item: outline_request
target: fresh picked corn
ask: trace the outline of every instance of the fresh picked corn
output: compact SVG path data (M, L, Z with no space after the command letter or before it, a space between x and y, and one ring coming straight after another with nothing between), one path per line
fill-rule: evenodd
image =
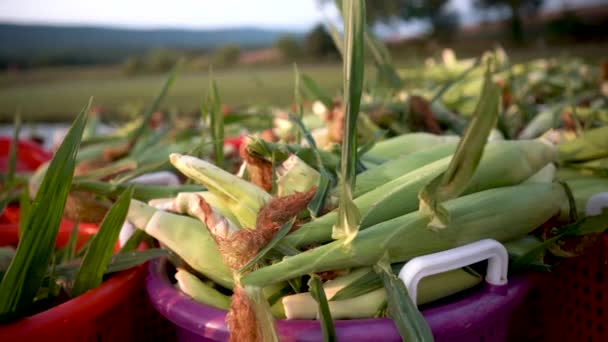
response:
M351 243L350 248L344 248L341 241L334 241L285 259L275 264L264 267L244 276L240 281L244 284L262 286L316 272L373 265L387 252L391 262L406 261L414 257L444 250L487 238L505 242L526 235L553 216L559 213L562 206L567 200L563 186L555 183L531 183L507 187L495 188L479 192L448 201L444 204L451 217L451 221L445 229L435 232L426 228L429 218L418 211L379 223L360 232Z
M533 175L555 159L555 151L554 147L538 140L527 141L498 141L487 144L486 150L474 176L463 194L468 194L497 187L518 184ZM447 169L452 157L446 157L415 170L380 186L369 192L355 198L354 203L359 209L363 217L360 229L412 212L418 208L418 193L431 179ZM336 210L319 218L304 224L296 231L286 237L285 241L297 247L326 242L331 240L331 228L337 217ZM382 206L377 204L382 199ZM367 212L374 213L367 216Z

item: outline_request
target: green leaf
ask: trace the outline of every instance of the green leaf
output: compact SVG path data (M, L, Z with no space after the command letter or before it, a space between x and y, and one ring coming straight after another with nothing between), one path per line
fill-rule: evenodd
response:
M63 256L63 261L62 259L61 263L65 263L75 258L76 252L76 247L78 238L79 224L80 223L76 222L73 227L71 232L70 235L68 243L65 248L65 252Z
M320 175L316 193L315 194L309 203L307 207L312 217L315 218L319 216L322 209L323 209L325 202L333 184L333 178L331 174L324 165L322 156L316 145L316 143L310 133L306 128L302 121L290 113L288 118L293 121L303 134L310 147L310 150L314 156Z
M0 321L13 319L30 307L41 285L52 257L55 246L55 241L70 188L76 163L76 158L78 149L86 123L90 102L75 120L54 157L51 161L39 188L26 221L27 225L23 232L15 257L0 284Z
M10 203L13 198L13 190L15 189L16 185L15 173L17 161L17 149L19 141L19 137L21 126L21 117L19 112L17 112L14 121L13 138L9 149L8 158L7 172L6 177L4 183L5 185L1 195L0 193L0 213L2 213L7 205Z
M19 141L19 137L21 128L21 116L19 112L17 112L14 121L13 137L8 156L7 182L10 188L15 186L15 175L17 160L17 150ZM1 212L3 208L0 208L0 212Z
M308 283L310 293L315 300L318 304L318 308L319 316L321 324L323 336L323 340L327 342L330 341L337 341L337 340L329 306L322 283L319 277L313 274L310 279Z
M364 76L364 42L365 20L365 2L361 0L343 2L344 23L345 31L344 42L345 50L343 66L343 74L345 113L344 136L341 148L339 187L339 203L337 224L333 227L332 238L337 239L343 238L346 245L356 236L360 219L360 214L353 202L352 189L355 185L357 158L357 119L359 112Z
M440 99L451 87L458 83L462 81L474 70L480 65L480 59L476 59L474 64L461 73L455 78L447 81L443 83L441 87L437 90L429 102L431 104L436 101Z
M370 269L370 271L357 278L334 294L330 299L330 301L335 301L348 299L357 297L378 289L382 287L382 281L374 271ZM397 263L390 266L393 273L398 273L404 264L402 263Z
M224 144L224 120L221 108L221 102L217 85L213 77L212 70L210 70L210 79L208 101L205 107L208 111L208 116L210 117L211 131L211 135L214 147L215 164L220 168L224 168L224 152L223 148Z
M156 248L139 251L134 251L123 253L119 253L112 256L109 260L103 272L106 275L126 270L144 263L150 260L162 257L168 257L171 253L164 249ZM78 272L81 264L79 263L72 263L70 264L65 264L57 265L54 271L56 277L60 277L72 281Z
M432 333L428 324L409 296L407 289L401 280L394 275L386 258L375 265L374 269L381 278L387 293L388 310L388 314L395 324L403 341L433 341Z
M148 146L138 145L139 140L148 129L148 127L153 115L157 110L161 103L167 95L168 91L174 82L176 78L180 63L178 62L170 72L169 76L163 85L160 92L157 96L152 104L146 111L143 115L143 119L139 126L133 132L130 137L131 143L135 146L129 155L135 157L144 148Z
M21 192L19 203L19 210L20 214L19 223L19 238L22 239L27 228L28 222L30 215L31 206L32 204L30 200L29 188L28 186L24 186Z
M328 22L327 25L329 32L330 35L333 41L335 46L339 53L342 60L344 59L344 44L341 36L336 26L330 22ZM337 8L342 8L342 4L337 4Z
M365 33L365 42L374 60L375 65L377 69L377 76L380 84L390 89L400 90L403 86L403 83L391 60L390 53L381 41L374 36L370 31L366 30Z
M261 260L262 260L267 253L280 241L287 235L293 226L297 217L293 217L293 218L283 225L271 240L267 243L265 247L260 250L245 266L238 270L238 273L242 274L250 269Z
M300 74L301 82L302 80L302 85L310 97L317 99L322 102L325 107L329 110L331 110L333 106L333 102L330 96L328 96L323 92L315 81L309 76L305 74Z
M303 120L303 112L302 97L300 85L300 74L296 63L294 63L294 99L296 110L295 114L299 120ZM295 136L295 144L301 144L301 131L296 129Z
M102 283L104 270L108 262L112 255L121 227L125 220L133 192L133 188L131 185L119 198L106 215L101 224L98 232L93 238L90 246L85 255L70 294L73 297L79 296L85 292L98 286Z
M608 231L608 211L604 211L601 215L585 217L572 224L557 229L556 235L535 245L526 252L516 258L510 268L517 269L525 268L530 265L534 265L535 263L543 252L559 240L563 238L570 237L582 236L595 233L600 233Z
M419 194L420 206L420 211L432 217L428 227L432 229L442 229L449 223L449 215L443 206L441 202L458 197L467 186L472 178L481 159L489 134L496 123L499 111L500 97L500 89L492 80L493 59L488 59L482 91L472 119L467 127L447 170L439 175L423 188Z

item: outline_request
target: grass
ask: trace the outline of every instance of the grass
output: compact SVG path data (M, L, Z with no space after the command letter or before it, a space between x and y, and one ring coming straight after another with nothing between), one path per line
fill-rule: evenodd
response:
M123 76L110 69L99 68L96 73L81 68L73 70L65 69L59 74L53 71L44 71L37 75L24 75L23 81L7 80L10 76L6 75L0 76L0 121L12 121L13 113L19 108L23 114L24 121L64 121L73 119L78 111L91 95L95 97L94 104L100 105L112 112L119 111L126 105L144 106L151 103L165 80L166 75L147 75L132 77ZM224 103L234 105L246 104L269 105L287 105L293 101L293 70L291 66L280 67L242 68L222 71L217 70L213 73ZM166 109L176 109L187 112L197 111L209 84L207 72L190 72L184 71L179 74L162 107ZM340 65L328 65L304 66L300 69L316 80L322 89L332 95L338 94L342 83ZM53 78L54 74L60 77Z

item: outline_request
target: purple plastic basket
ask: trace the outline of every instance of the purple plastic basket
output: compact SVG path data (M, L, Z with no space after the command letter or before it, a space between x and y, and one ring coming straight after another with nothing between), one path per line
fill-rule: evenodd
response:
M467 341L506 341L509 318L514 309L523 300L529 289L529 285L526 277L512 277L507 285L500 287L485 285L423 307L422 312L430 326L436 341L462 342ZM167 259L159 259L150 263L146 284L151 303L159 312L176 325L178 341L227 341L229 336L225 322L226 312L196 302L177 290L167 274ZM339 341L402 341L392 321L388 319L358 319L356 320L335 320L336 335ZM282 341L323 341L322 333L319 321L309 320L279 320L276 325Z

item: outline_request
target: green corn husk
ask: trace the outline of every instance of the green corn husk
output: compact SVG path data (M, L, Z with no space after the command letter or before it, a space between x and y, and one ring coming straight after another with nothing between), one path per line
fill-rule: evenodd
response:
M261 286L315 272L373 265L387 252L391 262L405 261L414 257L449 249L482 239L489 238L503 242L523 237L560 211L563 204L567 202L565 191L560 184L531 183L487 190L458 198L445 203L446 210L450 213L451 220L446 229L436 232L425 229L430 219L419 212L415 212L377 224L360 232L352 242L349 249L344 249L342 241L335 241L285 259L273 265L264 267L241 278L241 283Z
M371 157L383 158L388 160L406 155L414 152L423 150L446 143L458 143L460 138L457 136L443 136L419 132L405 134L379 142L369 151L365 154Z
M556 118L558 114L562 107L556 107L554 106L536 115L532 121L522 130L518 137L520 139L532 139L540 136L547 131L554 127L556 122Z
M178 283L179 289L196 301L222 310L228 310L230 306L231 298L221 293L212 287L202 281L194 275L183 269L178 268L175 277Z
M225 201L221 197L217 196L212 193L207 191L201 192L190 192L180 193L174 198L154 199L149 202L150 206L163 210L184 214L195 217L204 222L203 218L204 214L199 204L200 199L204 199L212 208L216 210L233 225L238 228L243 228L238 225L239 222L236 216L233 215L232 212Z
M443 158L452 155L456 149L458 142L446 142L446 143L403 156L384 163L376 167L367 170L357 175L357 181L352 195L356 198L376 188L405 174Z
M143 230L148 234L158 240L181 257L185 262L195 270L208 277L222 286L232 288L234 284L231 271L224 263L222 257L215 241L204 224L197 219L158 210L132 199L127 219L137 228Z
M552 163L550 163L541 169L536 173L528 178L525 182L538 183L549 183L555 180L556 170L556 166Z
M572 192L576 205L578 215L581 217L585 216L585 208L588 200L594 195L598 193L604 192L608 192L608 178L589 178L587 179L572 179L566 181Z
M289 144L283 144L268 142L256 137L249 136L246 143L247 149L250 154L261 157L268 161L273 161L273 154L276 162L283 162L292 154L296 155L307 163L308 165L313 166L318 170L315 154L311 147L303 147L299 145ZM327 151L319 150L320 157L323 164L328 170L335 170L339 162L339 156Z
M337 300L330 300L334 295L361 277L372 271L368 268L363 268L324 283L323 287L327 298L330 299L329 306L333 319L352 319L373 317L378 310L386 301L386 292L379 278L367 292L352 298ZM482 278L462 269L458 269L423 278L420 282L417 300L418 305L425 304L475 286L481 282ZM317 305L309 292L284 297L282 301L287 319L318 319Z
M573 140L567 141L558 145L558 150L559 160L563 162L578 162L605 157L608 157L608 126L594 129L587 131L581 136Z
M276 169L278 196L281 197L287 196L299 192L305 192L317 186L320 176L319 172L308 165L302 160L295 155L292 155Z
M255 185L225 171L208 162L194 157L176 154L171 154L170 157L171 162L179 171L203 185L212 193L222 199L230 209L242 227L255 228L256 224L257 214L262 207L271 199L271 195Z
M597 173L603 175L608 175L608 157L603 157L601 158L592 160L585 162L574 164L569 164L573 167L586 170Z
M547 164L555 159L555 151L554 147L537 140L528 141L498 141L487 144L484 154L475 174L463 194L468 194L492 188L517 184L525 180L537 172ZM418 192L432 179L448 168L451 157L446 157L402 176L375 189L355 199L354 203L359 209L363 218L360 230L372 225L413 211L418 208ZM336 210L319 218L304 224L296 231L286 237L285 241L296 247L331 241L331 227L336 219ZM373 210L373 214L367 215Z
M581 179L586 178L593 179L600 178L589 170L572 168L570 167L561 167L557 169L555 177L560 180L564 180Z

